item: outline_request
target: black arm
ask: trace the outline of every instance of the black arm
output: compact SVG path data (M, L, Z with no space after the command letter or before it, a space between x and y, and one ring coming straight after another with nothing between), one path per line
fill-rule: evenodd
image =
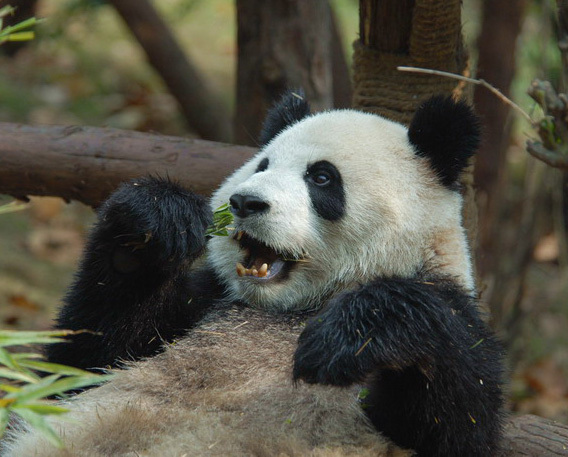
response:
M480 318L474 301L463 290L450 280L436 279L428 281L418 278L390 278L377 280L354 291L339 295L330 302L324 311L310 321L300 337L295 357L294 378L316 383L346 385L357 382L368 384L369 394L363 401L370 419L378 429L400 446L417 450L419 456L446 456L479 457L495 455L500 435L503 400L501 388L503 370L501 346Z
M203 270L189 271L193 261L202 254L206 243L205 230L211 219L211 213L205 200L167 180L152 178L141 178L122 185L100 208L97 222L91 233L74 283L68 292L57 322L57 328L76 330L86 329L99 334L84 333L71 337L70 342L52 345L46 349L49 361L85 368L115 366L122 360L129 360L151 355L158 351L164 341L169 341L182 334L197 321L221 289L213 273Z

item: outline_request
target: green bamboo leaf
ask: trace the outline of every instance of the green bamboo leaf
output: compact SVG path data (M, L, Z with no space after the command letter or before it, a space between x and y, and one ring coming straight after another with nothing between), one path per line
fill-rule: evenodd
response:
M7 41L18 41L16 42L25 41L29 41L34 39L35 37L35 32L31 31L24 31L26 32L22 32L10 33L7 37Z
M8 31L11 33L18 32L27 28L32 27L38 23L39 21L36 17L31 17L11 26L5 28L4 30Z
M9 393L15 392L19 392L21 389L21 387L19 387L9 384L0 384L0 390L4 391L5 392L11 392Z
M18 403L24 404L30 401L48 397L55 395L59 395L67 391L78 389L89 386L97 385L110 379L113 375L93 375L82 377L74 376L56 380L52 379L49 383L39 383L25 386L18 394L9 394L4 398L15 398ZM52 378L59 375L53 375L43 379Z
M16 345L35 344L43 344L54 343L64 341L62 337L82 333L95 333L86 330L78 331L63 330L45 331L31 331L9 330L0 330L0 347Z
M12 411L17 414L23 419L29 423L33 428L39 432L50 442L54 445L59 448L63 448L63 443L61 439L53 429L47 422L43 416L35 412L25 408L18 407L14 407Z
M9 379L21 381L31 383L36 383L39 377L31 373L24 373L19 371L15 371L7 368L0 368L0 379ZM2 389L0 386L0 389L4 390L6 389Z
M38 414L45 415L56 415L63 414L69 412L69 409L60 406L43 403L33 403L29 404L18 404L13 407L16 408L23 408L28 409Z
M0 214L12 212L19 211L23 210L29 207L29 204L15 201L14 201L1 206L0 207ZM1 29L1 25L0 23L0 27Z
M0 364L1 364L13 370L19 371L23 371L22 370L17 361L13 358L9 352L1 348L0 349Z
M56 373L61 375L76 376L90 376L94 375L90 372L76 368L64 365L41 361L31 360L22 360L18 362L24 367L31 368L44 372L49 373Z
M3 6L5 7L0 8L0 18L2 18L8 15L8 14L12 14L15 10L15 8L9 5Z
M39 353L13 353L12 356L15 360L19 361L23 359L39 359L43 358L43 354Z

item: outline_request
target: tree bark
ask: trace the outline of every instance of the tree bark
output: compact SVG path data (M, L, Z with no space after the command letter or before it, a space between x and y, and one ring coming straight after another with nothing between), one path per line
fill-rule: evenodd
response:
M499 457L549 457L564 456L568 455L568 426L546 419L537 416L529 415L525 415L511 419L506 425L504 436L502 443L502 452Z
M333 107L337 109L351 108L352 92L352 86L350 73L345 54L337 16L332 8L331 13L331 55L333 98Z
M231 140L231 127L230 116L227 109L205 83L197 70L182 50L168 27L148 0L110 0L112 4L140 44L147 56L150 63L163 80L170 92L178 102L190 128L198 133L202 138L212 140L227 142Z
M482 119L484 128L484 140L477 155L474 180L476 185L480 207L479 248L477 265L479 273L482 278L489 273L495 271L496 246L500 246L499 236L500 228L497 220L503 188L503 172L505 167L507 144L510 137L510 125L507 121L511 108L484 88L477 86L474 96L475 106ZM520 30L526 0L484 0L483 5L482 27L478 41L479 56L477 77L486 80L499 89L505 96L509 95L510 86L516 70L515 59L516 43Z
M235 141L240 144L255 144L267 109L286 90L292 88L303 88L313 109L320 110L332 107L331 40L331 11L327 0L274 0L269 2L260 0L237 0L238 41L237 96L235 123Z
M209 194L231 173L255 153L255 149L200 140L188 139L107 128L46 126L28 126L0 122L0 192L24 199L28 195L48 195L61 197L67 200L77 200L92 206L97 206L123 181L146 174L166 176L201 194Z

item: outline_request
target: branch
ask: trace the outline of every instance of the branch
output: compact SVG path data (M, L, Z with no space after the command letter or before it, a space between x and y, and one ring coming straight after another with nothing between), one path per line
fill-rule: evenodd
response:
M509 105L523 116L531 125L533 122L530 116L519 106L500 92L499 90L482 79L475 79L452 73L436 70L414 67L398 66L397 70L405 72L420 73L428 74L446 77L463 81L485 87L499 98L505 103Z
M504 436L502 442L502 452L499 457L545 457L566 456L568 452L568 426L546 419L532 415L524 415L507 421Z
M136 38L146 54L150 63L163 80L170 92L176 99L190 127L196 131L203 138L220 141L229 141L231 137L231 119L227 109L205 83L198 71L182 50L168 27L148 0L111 0L112 4Z
M169 177L201 194L209 194L231 173L255 153L256 149L213 142L106 128L57 126L32 126L4 123L0 124L0 192L24 199L28 195L48 195L61 197L67 200L77 200L95 207L106 198L121 182L141 175L152 174Z

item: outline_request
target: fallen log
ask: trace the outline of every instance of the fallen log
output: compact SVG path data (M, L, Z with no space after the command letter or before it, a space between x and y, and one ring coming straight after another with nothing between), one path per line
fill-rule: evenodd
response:
M71 126L31 126L0 122L0 193L24 199L27 195L58 196L68 201L76 200L95 207L102 201L123 181L146 174L170 177L198 193L206 195L211 193L227 176L255 153L255 148L225 144L208 141L106 128Z
M510 419L506 424L502 446L503 451L499 457L549 457L568 456L568 426L554 421L533 415L524 415Z

